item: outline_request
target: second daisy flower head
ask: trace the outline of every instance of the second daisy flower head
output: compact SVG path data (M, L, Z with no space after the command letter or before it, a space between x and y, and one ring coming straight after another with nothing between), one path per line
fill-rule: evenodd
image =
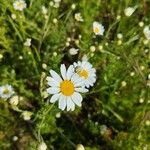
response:
M58 101L58 105L59 109L63 110L67 109L67 111L72 111L75 109L75 105L81 107L81 104L83 99L81 93L85 93L88 92L88 89L84 88L87 87L92 86L96 79L93 78L97 76L92 74L91 73L90 71L94 71L95 74L95 69L92 68L92 66L88 66L83 63L86 67L86 70L82 70L83 72L78 73L80 72L76 71L77 66L79 68L81 66L78 66L74 63L74 65L70 65L68 69L66 69L66 67L63 63L60 68L61 77L59 74L52 70L50 70L50 76L47 77L48 85L49 86L50 86L47 90L48 93L53 95L52 96L50 100L51 103L56 103L54 102ZM86 80L82 77L85 75L86 76ZM92 77L91 79L91 76L88 75L92 75ZM79 76L82 75L83 73L83 76ZM84 72L87 71L86 73ZM92 69L94 70L91 70Z

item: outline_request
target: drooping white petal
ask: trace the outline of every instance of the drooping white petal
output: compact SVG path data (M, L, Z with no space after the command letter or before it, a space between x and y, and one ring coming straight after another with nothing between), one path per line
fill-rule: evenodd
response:
M75 88L75 91L79 92L84 93L88 92L89 90L85 88Z
M72 76L74 73L74 69L73 65L70 65L67 71L67 80L70 80Z
M62 81L62 79L55 71L51 70L50 71L51 76L57 81L60 82Z
M66 96L65 96L61 94L60 98L59 99L59 109L64 110L66 107Z
M60 90L60 89L56 87L50 87L47 89L47 93L51 94L55 94L61 91Z
M67 111L72 110L72 112L75 108L75 105L71 99L72 98L68 96L66 102L67 100Z
M59 98L60 97L60 93L56 94L55 94L51 97L50 102L52 103L56 102Z
M71 97L73 101L77 106L81 107L81 103L83 98L82 97L79 93L75 92Z
M61 72L61 74L64 80L66 80L66 72L67 74L66 68L64 64L62 64L60 68Z

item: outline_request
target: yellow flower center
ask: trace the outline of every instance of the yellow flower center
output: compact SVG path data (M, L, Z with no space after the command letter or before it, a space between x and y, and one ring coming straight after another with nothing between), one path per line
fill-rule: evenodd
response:
M99 33L100 31L101 30L97 27L95 27L94 31L96 32L94 33Z
M4 89L3 94L9 94L9 90L8 89Z
M67 80L65 80L61 82L60 85L60 91L61 91L63 95L67 96L71 96L73 94L75 90L74 85L71 81Z
M86 80L88 78L88 74L89 75L87 70L83 69L84 70L80 70L78 73L80 77L84 77Z

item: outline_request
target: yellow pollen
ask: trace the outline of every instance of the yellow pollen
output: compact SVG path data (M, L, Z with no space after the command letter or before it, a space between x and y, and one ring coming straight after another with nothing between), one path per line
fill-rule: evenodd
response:
M63 95L67 96L71 96L74 92L75 88L74 90L74 85L71 81L67 80L65 80L61 82L60 85L60 91L61 91Z
M9 94L9 90L8 89L4 89L3 94Z
M80 70L78 73L80 77L85 77L83 78L87 79L89 74L88 75L88 71L83 69L84 70Z
M96 32L94 33L99 33L100 31L101 30L97 27L95 27L94 31Z

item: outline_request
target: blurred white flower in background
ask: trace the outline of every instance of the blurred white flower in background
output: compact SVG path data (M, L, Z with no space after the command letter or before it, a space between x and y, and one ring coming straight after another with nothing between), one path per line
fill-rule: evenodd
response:
M124 12L125 16L130 17L134 12L136 8L134 7L129 7L125 9Z
M103 25L95 21L93 24L93 31L95 34L96 35L103 35L105 30Z
M81 17L81 13L76 13L75 16L75 20L81 22L83 22L84 21L82 15Z
M70 55L76 55L78 53L79 49L74 48L70 48L69 51Z
M14 9L16 10L23 11L27 6L26 2L23 0L16 0L13 4Z
M10 104L14 105L18 105L19 101L19 96L16 95L16 96L11 97L9 103L10 101Z
M5 84L7 85L4 85L0 86L0 97L4 99L7 99L11 97L14 93L14 91L11 85Z
M29 38L28 37L24 43L24 46L29 46L27 47L31 46L31 39Z
M75 71L84 82L84 86L88 88L91 86L93 86L96 80L96 72L95 68L93 68L92 64L86 61L78 61L76 64L76 62L74 63Z
M76 148L76 150L85 150L84 146L82 144L78 144Z
M22 114L24 120L28 121L29 120L30 120L33 113L28 111L24 111Z
M39 144L38 149L39 150L46 150L47 148L47 146L45 142L43 142Z
M144 30L143 31L144 34L147 40L150 40L150 30L148 26L145 26Z
M42 14L46 15L48 11L48 9L44 6L42 6Z

